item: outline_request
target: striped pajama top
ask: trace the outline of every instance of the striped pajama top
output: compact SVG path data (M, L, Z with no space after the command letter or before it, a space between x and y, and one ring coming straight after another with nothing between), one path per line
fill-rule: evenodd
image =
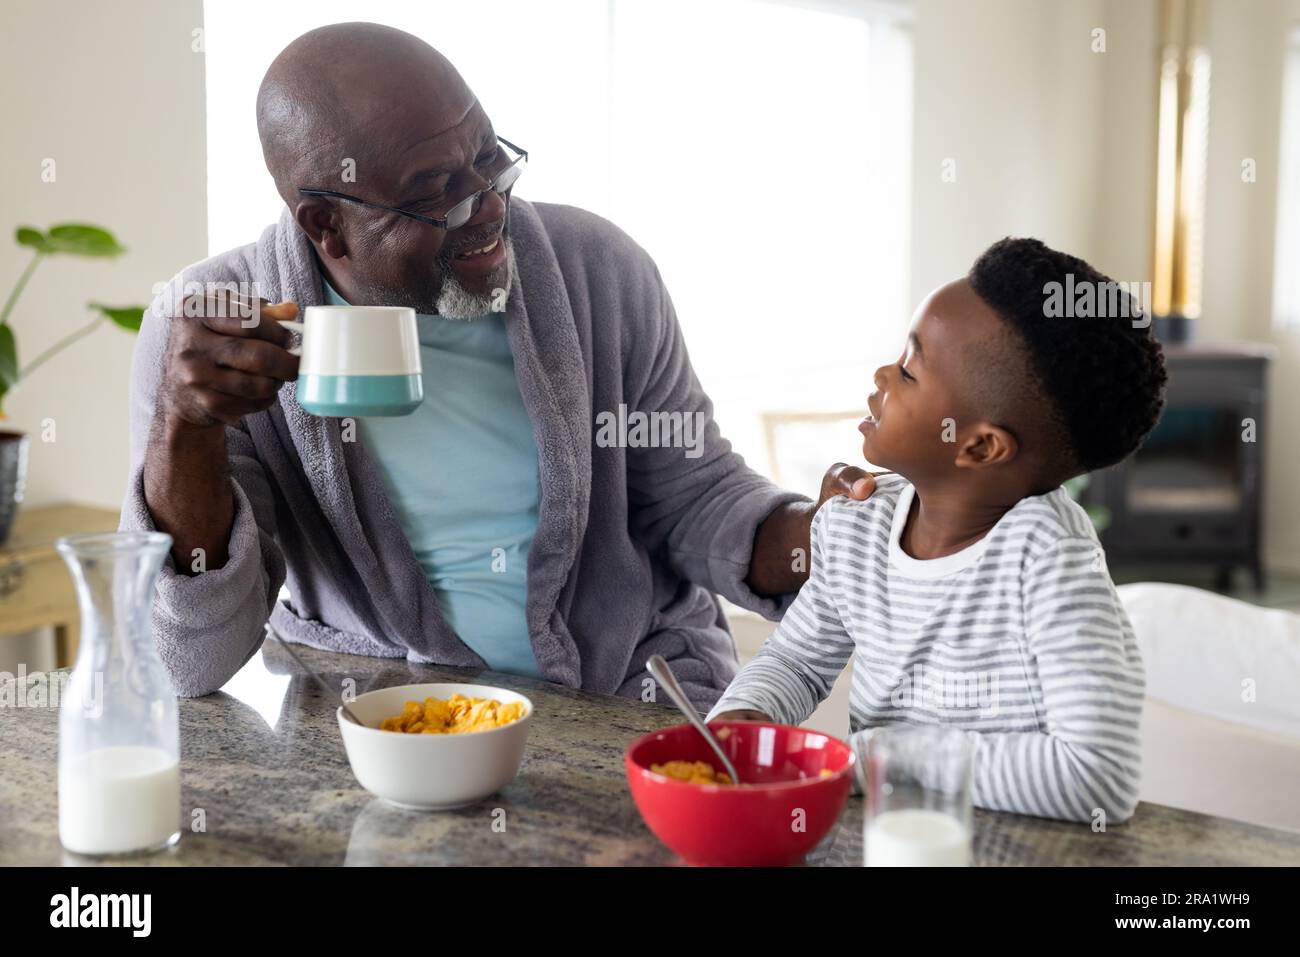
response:
M933 561L912 559L898 545L916 493L901 476L883 475L868 501L833 498L819 509L813 521L810 576L772 637L735 679L709 714L749 707L790 725L806 720L851 661L850 729L858 751L873 729L894 723L940 724L966 730L974 746L973 801L979 807L1071 820L1117 822L1129 818L1136 804L1140 773L1139 729L1145 678L1133 631L1105 567L1103 552L1087 514L1061 489L1020 500L979 543Z

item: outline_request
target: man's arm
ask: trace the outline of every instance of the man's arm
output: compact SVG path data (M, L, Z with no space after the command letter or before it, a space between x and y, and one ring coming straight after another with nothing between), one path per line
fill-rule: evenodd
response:
M237 426L244 415L264 410L275 402L280 385L296 376L297 358L286 351L291 337L275 320L293 318L298 310L294 304L243 303L222 290L212 295L193 295L183 300L178 317L164 319L156 335L162 337L161 362L148 413L148 444L144 457L143 492L156 528L173 536L172 553L178 568L189 569L194 555L201 552L207 570L224 567L234 514L225 426ZM141 424L137 415L132 422L133 430ZM147 376L153 370L137 369L137 373Z
M810 533L814 515L827 500L837 495L843 495L856 500L866 500L875 490L875 478L859 467L836 463L825 473L818 503L798 502L780 505L762 522L756 533L747 581L751 589L761 596L775 596L797 591L808 578L808 562L797 559L811 555Z
M230 305L189 300L168 312L162 298L146 312L133 360L131 388L131 445L133 472L123 509L122 528L165 532L173 536L173 548L159 576L153 612L156 643L177 693L190 697L218 689L260 646L262 626L284 578L283 560L275 541L275 519L272 492L249 437L240 424L243 415L274 403L279 385L296 370L297 360L286 352L274 317L293 315L295 308L264 305L266 329L251 325Z
M147 449L143 463L142 485L145 502L156 528L173 536L172 553L175 566L182 574L189 574L193 557L202 554L205 566L214 569L224 566L228 558L228 546L234 511L224 425L198 427L155 411L151 422Z

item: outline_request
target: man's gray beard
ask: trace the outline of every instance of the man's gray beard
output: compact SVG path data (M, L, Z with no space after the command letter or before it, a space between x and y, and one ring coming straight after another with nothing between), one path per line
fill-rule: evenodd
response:
M504 312L516 271L515 257L511 238L504 238L505 250L505 260L487 276L483 293L472 292L464 288L450 269L445 270L442 286L436 301L436 313L443 318L467 320L475 319L492 312Z

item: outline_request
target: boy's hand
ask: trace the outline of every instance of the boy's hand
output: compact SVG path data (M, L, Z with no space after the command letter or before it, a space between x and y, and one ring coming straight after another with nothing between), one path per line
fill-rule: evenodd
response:
M751 709L736 709L720 713L714 717L713 721L759 721L772 723L774 719L759 711Z

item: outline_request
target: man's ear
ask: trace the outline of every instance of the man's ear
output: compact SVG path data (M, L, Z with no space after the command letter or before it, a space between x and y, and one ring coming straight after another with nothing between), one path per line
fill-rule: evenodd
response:
M954 464L958 467L976 469L1009 464L1019 453L1019 444L1014 435L1005 428L981 421L968 430L960 441Z
M347 257L347 247L339 227L337 211L332 205L317 197L311 197L300 201L294 211L295 221L323 254L332 259L341 259Z

